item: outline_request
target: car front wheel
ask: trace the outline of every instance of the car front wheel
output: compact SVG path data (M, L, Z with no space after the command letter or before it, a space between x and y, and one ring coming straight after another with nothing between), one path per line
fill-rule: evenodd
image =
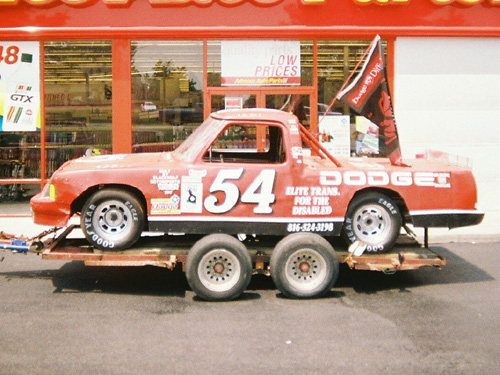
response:
M111 189L104 189L93 194L85 203L81 213L81 228L86 238L91 244L100 249L107 250L123 250L132 246L140 237L145 225L145 216L144 208L136 197L131 193L123 190Z

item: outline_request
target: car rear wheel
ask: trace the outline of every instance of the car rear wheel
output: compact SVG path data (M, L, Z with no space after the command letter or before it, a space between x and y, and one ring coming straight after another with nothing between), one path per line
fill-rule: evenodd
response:
M271 275L276 286L284 295L290 298L312 298L319 297L330 291L338 277L339 269L339 262L334 250L330 243L320 236L312 233L294 233L284 238L278 243L273 251L270 263L271 271Z
M195 243L188 253L186 264L186 277L190 286L199 297L209 301L223 301L235 299L241 295L247 287L251 279L253 271L251 258L245 246L235 238L226 234L213 234L204 237Z
M140 237L145 226L145 211L139 200L131 193L123 190L111 189L104 189L93 194L86 202L83 207L81 214L81 228L86 238L91 244L100 249L107 250L123 250L132 246Z
M368 193L355 198L350 204L346 214L344 226L344 233L348 242L352 243L356 241L360 241L366 245L366 251L377 252L383 252L389 250L394 244L399 236L402 224L402 220L400 212L396 204L389 198L383 194L375 193Z

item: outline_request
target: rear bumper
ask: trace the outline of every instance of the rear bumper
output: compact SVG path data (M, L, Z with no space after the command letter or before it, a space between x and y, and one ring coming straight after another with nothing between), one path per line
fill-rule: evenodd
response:
M48 198L41 197L41 193L33 197L30 201L34 223L42 225L60 227L66 227L71 214L71 210L70 206L59 203Z
M438 227L453 228L477 225L481 223L484 217L484 213L476 210L424 210L420 211L415 211L409 212L414 226L419 227Z

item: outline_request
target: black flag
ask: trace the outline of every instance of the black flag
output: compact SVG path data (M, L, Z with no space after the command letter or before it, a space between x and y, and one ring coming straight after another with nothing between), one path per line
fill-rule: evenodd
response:
M379 127L379 133L383 137L386 147L387 155L393 165L402 166L407 166L402 161L401 151L399 141L390 94L387 81L385 67L384 58L380 36L377 35L369 47L369 51L367 57L360 73L354 77L347 87L338 94L337 98L351 107L354 111L367 118Z

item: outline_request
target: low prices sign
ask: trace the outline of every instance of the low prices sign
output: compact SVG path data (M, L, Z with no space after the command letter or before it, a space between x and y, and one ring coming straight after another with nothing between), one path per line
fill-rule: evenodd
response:
M289 86L300 85L301 81L300 48L300 41L221 41L221 80L223 86Z
M7 42L0 42L0 131L37 131L40 127L40 42L21 42L9 41Z

